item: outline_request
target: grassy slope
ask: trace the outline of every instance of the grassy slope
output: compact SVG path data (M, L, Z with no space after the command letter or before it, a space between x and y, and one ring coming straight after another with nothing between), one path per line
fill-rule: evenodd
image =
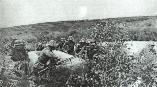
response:
M69 31L76 29L86 29L91 26L97 23L100 23L105 24L105 22L110 21L114 21L119 24L117 25L128 30L134 30L136 31L145 29L145 30L149 29L149 30L157 32L157 17L155 16L146 16L142 17L142 16L140 17L133 17L117 18L102 19L92 20L86 20L70 21L53 22L50 22L42 23L27 25L16 26L14 27L4 28L0 29L0 30L5 31L7 32L7 36L10 37L24 39L36 38L35 36L44 31L56 33L62 35L68 32Z

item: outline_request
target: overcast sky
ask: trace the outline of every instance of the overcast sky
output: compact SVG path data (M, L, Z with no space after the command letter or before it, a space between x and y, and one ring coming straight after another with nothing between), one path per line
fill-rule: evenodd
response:
M156 15L157 13L157 0L0 0L0 27L8 27L20 25L24 25L37 23L48 22L58 21L71 20L90 19L110 18L111 17L137 16L154 15Z

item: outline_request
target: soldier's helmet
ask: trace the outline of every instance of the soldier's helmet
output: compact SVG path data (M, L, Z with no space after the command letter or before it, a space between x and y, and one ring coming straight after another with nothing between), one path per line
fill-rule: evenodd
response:
M14 42L14 46L13 47L17 49L23 49L25 46L25 41L23 40L15 40Z
M90 43L95 43L95 40L93 39L87 39L87 42Z
M61 41L65 41L65 38L61 38Z
M14 42L14 46L20 46L18 45L23 46L25 45L25 41L23 40L15 40Z
M86 42L87 43L91 44L89 43L91 43L91 39L87 39Z
M85 39L86 38L82 38L79 42L86 42Z
M56 47L57 46L57 42L55 40L51 40L45 45L47 46Z
M96 41L92 39L91 41L91 45L96 45Z
M73 36L69 36L68 39L69 40L74 41L74 40Z
M42 45L41 41L40 43L39 41L38 45Z

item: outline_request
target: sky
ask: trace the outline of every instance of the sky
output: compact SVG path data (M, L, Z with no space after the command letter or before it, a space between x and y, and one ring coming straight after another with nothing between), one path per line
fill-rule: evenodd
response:
M93 19L101 19L108 18L121 17L140 16L149 16L153 15L153 16L157 14L157 0L0 0L0 27L9 27L21 25L25 25L38 23L59 21L74 20Z

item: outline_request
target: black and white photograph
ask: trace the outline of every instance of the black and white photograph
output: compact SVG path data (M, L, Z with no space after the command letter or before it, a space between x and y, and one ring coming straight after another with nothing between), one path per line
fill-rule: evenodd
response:
M0 0L0 87L157 87L157 0Z

